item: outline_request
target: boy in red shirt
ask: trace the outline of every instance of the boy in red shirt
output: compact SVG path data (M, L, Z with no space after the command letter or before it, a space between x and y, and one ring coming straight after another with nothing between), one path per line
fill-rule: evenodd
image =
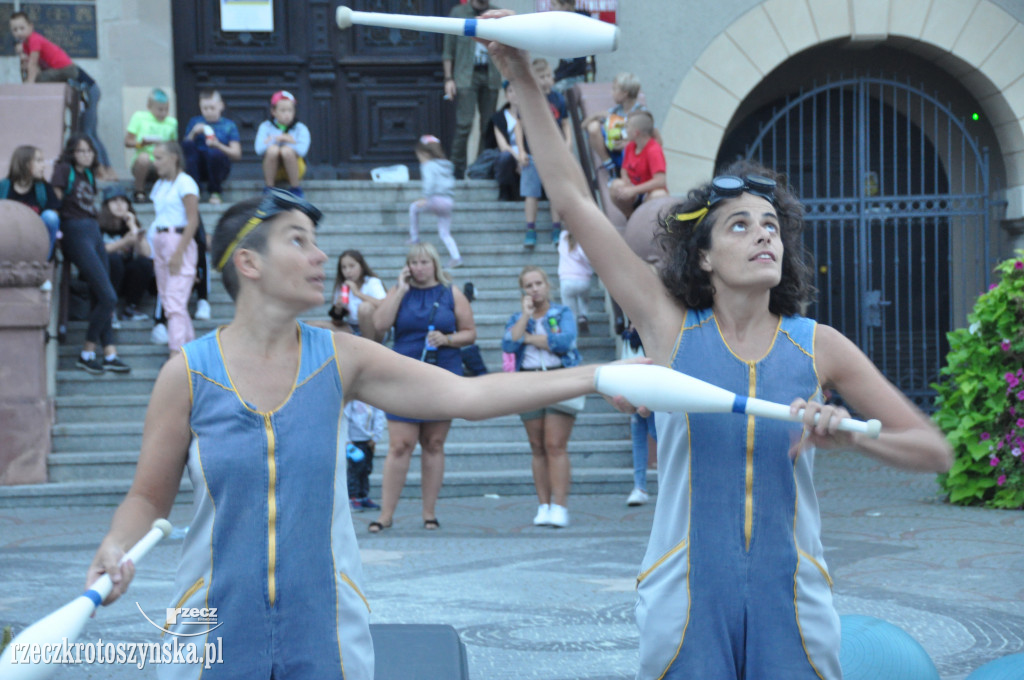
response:
M109 156L97 133L97 113L100 90L95 80L73 62L64 50L35 31L33 24L25 12L17 11L10 16L10 28L23 64L26 83L65 82L69 81L72 86L81 91L85 105L81 121L81 131L88 135L97 153L98 166L97 179L116 180L116 175L110 166Z
M648 111L638 110L629 114L626 125L629 142L625 149L620 179L616 179L610 186L609 191L611 199L618 209L627 217L646 199L661 196L667 196L666 163L662 148L653 135L654 129L653 117Z

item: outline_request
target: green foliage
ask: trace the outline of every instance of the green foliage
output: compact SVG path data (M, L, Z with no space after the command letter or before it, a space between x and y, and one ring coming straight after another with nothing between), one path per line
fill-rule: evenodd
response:
M1024 339L1024 254L1024 250L997 266L1001 281L979 297L968 319L970 327L948 333L950 350L938 384L934 385L938 392L934 419L946 435L954 450L955 459L951 470L938 478L953 504L979 504L995 508L1024 508Z
M10 643L13 637L12 630L10 626L5 626L0 632L0 652L1 654L4 650Z

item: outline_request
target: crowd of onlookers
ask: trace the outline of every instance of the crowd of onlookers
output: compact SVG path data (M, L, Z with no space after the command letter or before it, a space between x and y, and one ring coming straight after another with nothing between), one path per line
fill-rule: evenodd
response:
M83 92L84 112L80 131L69 138L49 177L41 150L21 145L12 155L8 177L0 183L0 197L22 202L40 215L49 233L51 261L58 245L88 290L87 331L75 366L92 374L131 371L118 354L113 332L122 320L145 321L144 297L156 296L152 341L166 345L172 356L196 336L191 319L210 319L207 237L198 208L201 198L214 205L221 203L225 182L243 153L237 125L224 115L225 103L217 90L200 91L197 113L180 130L165 90L152 89L145 108L130 116L123 144L132 151L130 188L119 183L96 129L95 109L100 94L94 80L58 47L36 32L26 13L16 11L10 19L26 82L71 82ZM462 373L487 372L476 344L472 283L464 291L452 285L446 270L462 266L463 259L451 230L456 180L466 177L469 130L476 114L484 124L481 147L490 147L468 171L481 167L498 182L498 200L524 201L524 247L532 251L537 245L537 215L544 188L532 160L513 85L502 81L487 52L471 38L444 37L445 96L456 103L456 132L449 161L438 137L423 134L413 151L420 165L424 195L409 206L409 253L398 281L388 291L358 250L345 251L339 258L329 324L377 340L387 339L396 351ZM558 253L559 302L555 302L547 271L528 265L520 274L521 306L508 321L502 341L504 371L554 370L579 364L578 337L591 332L587 315L593 272L586 255L553 212L550 238ZM349 483L353 509L381 509L369 529L375 533L390 527L414 447L422 446L424 528L440 528L434 509L443 476L443 449L450 422L419 422L388 413L389 448L385 464L381 507L370 499L368 484L376 440L381 437L384 419L369 406L352 403L350 409ZM613 204L627 217L646 198L666 194L665 162L652 116L639 100L640 82L631 73L620 73L610 85L615 106L582 121L590 147L579 153L593 153ZM568 443L581 400L521 414L532 451L532 466L539 502L535 525L568 526L567 498L570 484ZM261 157L265 191L281 183L299 199L311 141L309 129L297 119L295 95L280 89L269 98L269 116L258 128L253 151ZM534 60L533 69L569 149L574 142L564 91L593 74L590 58L562 60L554 71L545 59ZM646 503L647 446L654 436L653 419L633 418L636 483L628 504ZM422 213L433 213L450 260L443 267L435 247L420 241L419 221ZM491 8L486 0L471 0L452 9L452 16L475 16ZM141 224L134 206L153 203L153 223ZM625 330L627 352L641 351L632 328ZM573 11L573 0L553 0L554 10ZM505 105L495 112L500 87L505 93ZM194 293L198 300L191 316L188 303Z

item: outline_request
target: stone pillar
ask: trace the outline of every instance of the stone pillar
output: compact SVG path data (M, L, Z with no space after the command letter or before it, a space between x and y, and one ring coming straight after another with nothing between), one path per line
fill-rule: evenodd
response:
M6 485L47 482L47 457L50 451L50 432L53 415L53 403L47 394L45 351L45 330L49 321L50 293L39 290L51 270L46 260L49 244L47 230L40 217L22 203L0 199L0 345L3 349L0 353L0 484Z
M1019 250L1024 250L1024 218L1016 218L1018 219L1003 220L1001 225L1008 235L1010 243L1010 257Z

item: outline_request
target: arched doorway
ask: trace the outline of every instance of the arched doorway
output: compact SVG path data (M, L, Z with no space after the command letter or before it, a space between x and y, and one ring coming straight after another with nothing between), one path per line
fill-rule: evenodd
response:
M815 258L819 296L807 314L833 326L855 341L893 383L922 408L929 409L947 349L946 332L963 324L971 301L988 286L991 264L989 224L989 156L950 109L928 93L905 82L881 77L854 77L832 81L760 108L734 128L721 147L717 166L740 154L785 173L805 204L807 221L806 243Z

